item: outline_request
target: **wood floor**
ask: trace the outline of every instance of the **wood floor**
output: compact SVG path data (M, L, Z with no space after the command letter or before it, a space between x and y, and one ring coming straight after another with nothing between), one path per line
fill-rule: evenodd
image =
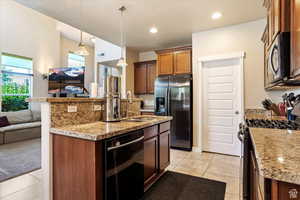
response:
M186 152L182 151L172 150L171 153L171 164L168 169L169 170L209 179L222 181L227 183L226 189L226 193L225 200L239 200L239 171L240 159L237 157L222 155L210 153L204 153ZM39 170L7 181L0 183L0 200L42 200L41 197L42 192L41 189L42 172L43 171Z

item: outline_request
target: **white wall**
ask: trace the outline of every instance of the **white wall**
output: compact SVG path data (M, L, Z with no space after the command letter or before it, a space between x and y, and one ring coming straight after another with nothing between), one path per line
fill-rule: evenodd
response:
M60 35L56 28L56 20L52 19L33 10L25 7L11 0L1 0L1 15L0 20L1 28L0 32L1 38L1 51L4 52L33 58L34 69L33 88L33 97L48 96L48 81L42 79L42 74L47 73L49 68L59 66L60 51Z
M145 52L140 52L139 55L139 62L141 62L146 61L157 60L157 53L156 55L155 51L149 51Z
M70 52L74 52L78 50L78 42L67 38L61 34L60 41L60 65L61 67L65 67L68 66L68 55ZM86 45L88 52L89 50L89 55L87 56L85 56L85 81L84 79L86 89L90 90L90 83L93 82L94 78L94 55L95 55L94 51L94 47L93 47Z
M264 89L264 51L263 44L260 40L266 24L266 20L263 19L247 23L231 26L201 32L193 34L193 62L194 98L194 146L200 146L197 142L199 137L203 137L198 135L200 122L198 109L199 107L199 96L197 95L198 87L201 83L198 76L198 59L201 57L244 51L246 52L244 71L244 76L245 108L262 108L261 102L265 97L271 98L276 102L281 101L282 92L276 91L266 92Z

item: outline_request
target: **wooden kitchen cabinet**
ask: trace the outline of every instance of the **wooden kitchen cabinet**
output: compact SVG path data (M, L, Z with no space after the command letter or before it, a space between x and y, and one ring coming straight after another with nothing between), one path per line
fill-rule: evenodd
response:
M184 74L188 74L192 73L192 51L191 46L187 46L183 47L179 47L171 49L167 49L156 51L158 55L157 74L159 76L163 75Z
M267 9L268 16L267 17L268 37L269 45L271 45L275 39L279 32L286 32L290 31L290 0L265 0L264 5Z
M159 159L160 163L159 167L160 171L164 170L170 163L170 131L165 131L167 132L160 133L159 138Z
M163 53L158 55L158 75L169 75L173 74L174 57L174 55L171 51L170 53Z
M163 174L165 169L170 163L170 122L166 122L159 125L154 126L144 129L144 183L146 190L151 185Z
M191 73L191 50L183 50L185 51L181 51L175 52L174 57L174 74L182 74Z
M134 88L135 94L146 94L147 92L147 81L146 83L147 75L147 64L143 63L139 63L141 64L135 65L134 74Z
M146 183L157 174L158 170L158 138L157 136L150 139L144 141L144 182Z
M300 32L300 0L291 0L291 77L296 78L298 81L300 78Z
M147 65L147 93L150 94L154 94L154 89L156 74L156 63L155 61L153 62L149 62Z
M134 93L137 94L153 94L154 92L154 85L156 74L156 61L148 61L144 62L140 62L133 64L135 65L134 74Z

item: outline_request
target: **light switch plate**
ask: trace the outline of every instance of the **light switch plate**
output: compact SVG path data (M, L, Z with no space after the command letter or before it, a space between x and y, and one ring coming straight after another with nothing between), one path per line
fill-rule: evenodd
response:
M94 109L92 110L97 111L101 111L102 109L102 105L94 105Z
M68 106L68 112L77 112L77 106Z

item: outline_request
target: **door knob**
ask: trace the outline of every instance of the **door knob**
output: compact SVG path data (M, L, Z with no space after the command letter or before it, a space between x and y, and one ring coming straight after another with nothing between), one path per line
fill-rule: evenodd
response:
M235 111L235 114L238 115L239 113L239 111Z

